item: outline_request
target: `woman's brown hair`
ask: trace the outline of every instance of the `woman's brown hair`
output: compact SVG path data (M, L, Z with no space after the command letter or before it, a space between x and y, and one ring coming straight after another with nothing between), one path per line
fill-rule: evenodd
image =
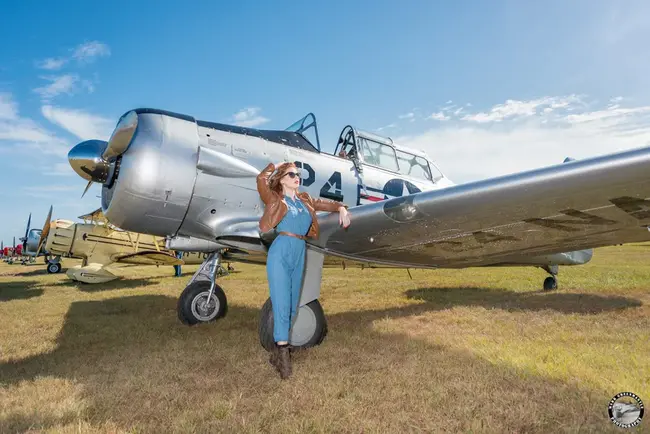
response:
M282 195L283 191L282 186L280 182L283 177L288 171L292 167L297 169L297 166L292 162L287 162L280 165L276 167L275 173L270 176L269 181L269 188L273 191L277 192L278 194Z

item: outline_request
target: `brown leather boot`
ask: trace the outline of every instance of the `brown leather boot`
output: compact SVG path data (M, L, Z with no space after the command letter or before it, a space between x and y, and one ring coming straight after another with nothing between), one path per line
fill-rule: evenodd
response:
M269 362L275 369L279 371L279 348L276 343L270 351Z
M278 347L278 368L280 375L282 379L287 379L292 373L291 359L288 346L284 345Z

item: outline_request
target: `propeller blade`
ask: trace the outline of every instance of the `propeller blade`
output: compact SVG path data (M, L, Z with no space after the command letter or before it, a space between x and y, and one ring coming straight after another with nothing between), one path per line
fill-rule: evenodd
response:
M83 194L82 192L81 198L85 197L84 196L92 185L93 183L92 179L91 181L89 181L85 188Z
M124 153L130 144L138 124L138 114L134 111L130 111L121 117L106 146L100 157L105 161L107 161Z
M31 221L31 217L32 215L30 211L25 234L23 241L23 250L25 251L27 248L27 239L30 228Z
M37 252L36 253L36 257L38 257L48 235L50 230L50 224L53 210L53 206L51 204L51 206L44 224L41 233L38 244Z

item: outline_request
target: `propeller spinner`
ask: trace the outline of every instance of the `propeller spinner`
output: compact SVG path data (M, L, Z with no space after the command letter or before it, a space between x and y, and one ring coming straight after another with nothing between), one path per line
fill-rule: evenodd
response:
M100 140L88 140L80 143L75 146L69 151L68 156L69 163L75 172L83 178L89 181L81 197L83 197L94 181L102 184L107 181L113 160L126 151L136 130L138 123L137 113L134 111L130 111L121 118L111 136L108 142Z
M109 143L99 140L88 140L78 144L71 149L68 154L69 163L75 172L84 179L89 181L82 195L82 198L94 182L103 183L107 180L110 168L110 164L102 158L102 154L107 147Z

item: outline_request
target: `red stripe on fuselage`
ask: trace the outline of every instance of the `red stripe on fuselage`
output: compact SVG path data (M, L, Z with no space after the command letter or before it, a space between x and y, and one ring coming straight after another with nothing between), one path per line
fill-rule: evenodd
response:
M377 197L365 195L362 195L361 198L364 199L369 200L375 202L382 201L385 199L383 198Z

